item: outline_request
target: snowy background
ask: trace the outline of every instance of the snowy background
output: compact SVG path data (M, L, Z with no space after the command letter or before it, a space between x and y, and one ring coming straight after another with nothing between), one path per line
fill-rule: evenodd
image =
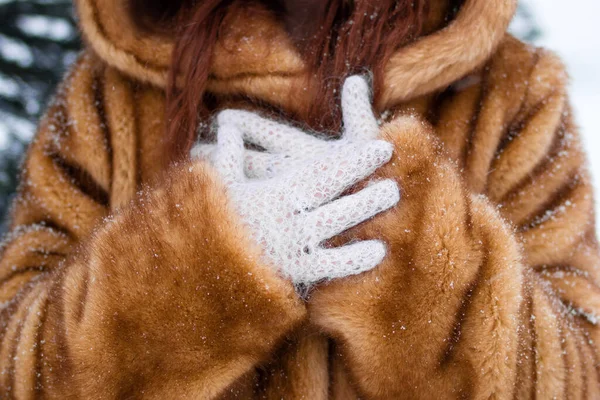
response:
M2 222L16 185L18 168L23 151L33 134L38 119L69 64L74 60L80 44L71 11L71 0L0 0L0 234L2 230ZM600 103L600 70L600 27L596 19L600 12L600 2L596 0L573 0L566 2L555 0L522 0L517 17L513 23L512 29L519 37L555 51L562 56L568 66L572 79L571 93L574 106L589 152L596 188L600 188L600 112L595 109Z
M16 185L19 166L23 152L31 138L40 115L45 108L58 83L62 78L67 68L74 60L80 47L79 39L72 14L71 0L0 0L0 234L2 230L2 222Z

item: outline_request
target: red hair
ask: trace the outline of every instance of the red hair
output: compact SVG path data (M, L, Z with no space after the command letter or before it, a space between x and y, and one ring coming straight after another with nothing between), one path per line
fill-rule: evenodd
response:
M426 13L426 0L325 0L316 30L307 38L294 38L297 46L307 65L314 95L311 108L294 117L310 128L325 131L338 131L341 124L340 110L337 105L340 85L345 77L357 73L372 72L375 97L381 91L384 66L395 51L420 35ZM236 8L247 10L267 10L281 13L281 2L262 0L180 0L177 26L178 30L167 92L167 129L165 141L168 162L176 161L187 154L196 139L199 124L208 122L212 112L211 98L206 92L211 67L213 50L219 38L220 27L227 23L226 16ZM173 13L172 4L163 12ZM157 0L152 0L157 4L164 4Z

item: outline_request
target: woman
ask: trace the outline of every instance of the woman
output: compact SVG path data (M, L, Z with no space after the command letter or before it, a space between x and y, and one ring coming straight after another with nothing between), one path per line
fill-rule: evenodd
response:
M0 387L5 398L387 398L595 398L600 396L597 362L599 342L597 320L599 251L595 233L592 192L581 145L566 96L566 73L554 55L522 43L505 33L516 5L511 0L345 1L172 1L78 0L76 5L87 47L54 100L30 148L0 264L2 311ZM308 208L351 220L320 231L319 241L352 226L324 245L310 235L295 235L297 226L323 227L318 218L307 224ZM372 72L374 110L382 125L374 125L363 79L351 78L344 87L341 111L337 105L345 77ZM356 245L369 247L321 269L314 252L338 254ZM304 131L344 135L326 142ZM289 143L312 140L321 141L300 151ZM205 160L190 161L189 153L199 133L200 143L193 152ZM275 243L294 244L293 251L281 253ZM365 185L346 190L377 169ZM377 200L384 199L374 207L348 208ZM217 132L218 144L210 145L210 132Z

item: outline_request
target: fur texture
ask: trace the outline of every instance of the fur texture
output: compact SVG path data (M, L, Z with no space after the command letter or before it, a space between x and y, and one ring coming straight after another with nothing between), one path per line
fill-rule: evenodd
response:
M403 194L399 206L335 240L341 243L352 237L386 240L391 254L378 269L358 276L317 286L304 305L296 296L290 284L256 261L260 258L229 206L222 187L208 168L196 163L161 172L160 146L165 124L160 59L167 47L153 48L157 62L121 50L127 37L140 41L128 50L149 50L155 39L122 28L104 29L101 45L95 35L93 15L116 17L117 0L78 0L78 8L90 48L78 61L43 121L28 154L8 236L0 260L0 398L338 398L600 398L598 371L600 258L595 232L592 192L579 137L568 105L564 67L551 53L528 46L505 34L499 25L480 23L512 8L506 0L488 1L474 21L463 21L452 34L462 38L463 52L448 48L444 30L428 38L433 54L453 54L443 63L405 64L416 78L426 70L451 72L435 83L411 81L406 93L394 92L380 110L394 107L382 134L396 145L395 158L378 174L397 180ZM265 64L262 70L214 83L216 99L222 107L235 105L228 94L249 94L268 104L291 110L302 105L302 91L286 97L289 80ZM285 44L278 42L281 67L298 63ZM479 48L470 45L474 35L490 38L490 44ZM390 88L408 84L389 75ZM102 14L88 11L102 2Z

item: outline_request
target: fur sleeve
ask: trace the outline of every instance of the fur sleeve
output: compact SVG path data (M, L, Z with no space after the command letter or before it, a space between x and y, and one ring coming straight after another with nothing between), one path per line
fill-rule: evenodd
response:
M598 268L600 261L593 212L592 189L565 93L565 72L556 57L543 51L518 50L508 43L487 71L487 85L481 92L477 118L467 115L466 120L476 121L464 149L452 148L452 144L465 145L453 135L450 139L414 119L400 118L386 127L384 132L396 145L396 156L381 175L398 179L403 197L397 208L350 233L348 237L386 238L390 253L382 265L372 272L318 288L310 299L311 314L318 325L339 340L334 363L342 364L360 398L435 398L442 394L472 398L594 398L600 396L597 370L599 334L597 317L600 298ZM516 50L524 53L528 63L513 59Z
M104 130L112 110L99 111L95 65L83 56L47 114L30 149L25 164L19 196L14 205L11 229L0 256L0 398L195 398L212 398L266 357L279 340L304 317L304 306L297 300L293 287L257 261L258 255L228 206L225 191L202 164L190 165L169 172L170 184L141 193L133 204L122 203L117 212L112 204L119 201L110 167L121 149L108 149Z

